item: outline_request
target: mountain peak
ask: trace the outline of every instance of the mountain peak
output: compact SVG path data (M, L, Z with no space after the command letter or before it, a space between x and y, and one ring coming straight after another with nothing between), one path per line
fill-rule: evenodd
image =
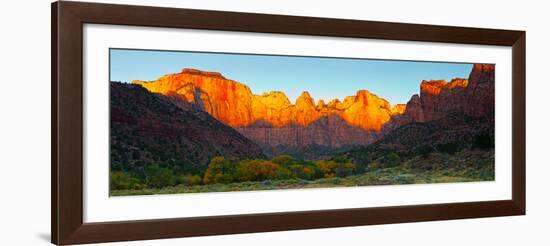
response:
M327 106L330 108L335 108L341 103L339 99L332 99L328 104Z
M322 108L326 107L326 105L323 99L320 99L318 102L317 106L318 108Z
M356 99L354 99L358 102L368 103L368 100L370 96L372 96L374 95L367 90L358 90L356 93Z
M202 70L187 68L185 68L181 70L180 74L196 75L200 76L213 77L217 78L226 79L221 73L217 72L202 71Z
M301 92L300 97L309 98L311 98L311 96L309 92L307 91L302 91L302 94Z
M310 92L304 91L303 91L300 96L296 99L296 105L305 105L303 104L310 106L310 105L313 106L315 105L315 103L313 99L309 93Z
M278 91L271 91L269 92L265 92L260 96L256 96L263 104L270 108L278 109L282 109L290 106L291 104L288 98L284 92Z

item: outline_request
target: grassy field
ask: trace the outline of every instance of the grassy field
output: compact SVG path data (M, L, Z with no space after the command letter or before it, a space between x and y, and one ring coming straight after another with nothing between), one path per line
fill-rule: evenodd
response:
M111 190L111 196L141 195L187 193L216 192L286 189L320 188L327 187L346 187L380 185L414 184L437 183L469 182L480 181L490 181L494 180L494 152L477 152L467 151L455 155L439 154L432 154L427 157L416 157L393 167L370 169L365 174L350 176L343 178L325 178L308 181L299 179L285 180L267 180L259 182L247 182L224 184L196 185L192 186L181 185L156 189L130 190Z

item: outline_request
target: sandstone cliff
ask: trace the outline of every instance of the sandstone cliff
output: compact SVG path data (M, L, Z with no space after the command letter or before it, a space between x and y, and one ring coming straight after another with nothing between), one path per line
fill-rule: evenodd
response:
M261 95L254 95L248 86L232 80L227 79L219 73L202 71L191 69L183 69L180 73L163 76L157 80L148 82L142 81L133 81L134 84L139 84L150 91L166 95L178 96L185 101L193 104L195 108L205 111L215 118L232 127L239 128L250 126L257 122L269 123L274 127L281 127L291 124L306 126L324 117L337 115L350 125L365 130L380 131L384 124L390 120L392 116L404 113L405 105L397 105L392 108L389 102L365 90L358 91L356 95L346 97L342 103L337 98L326 104L321 99L316 105L314 100L308 92L303 92L293 105L282 91L268 92Z
M384 131L386 132L399 126L405 124L412 122L427 122L439 119L451 113L462 113L468 116L474 117L478 117L493 113L495 104L494 99L494 93L495 79L494 75L495 67L493 64L474 64L467 80L458 78L454 79L449 82L442 80L438 80L422 81L420 87L420 95L414 94L407 104L404 114L400 115L384 126Z
M249 87L234 81L224 78L221 74L213 72L207 72L191 69L183 69L181 73L166 75L155 81L150 82L138 81L133 81L134 84L139 84L151 92L158 93L165 95L178 95L185 100L200 105L200 108L207 112L215 118L233 127L245 126L253 122L251 111L251 104L253 97Z

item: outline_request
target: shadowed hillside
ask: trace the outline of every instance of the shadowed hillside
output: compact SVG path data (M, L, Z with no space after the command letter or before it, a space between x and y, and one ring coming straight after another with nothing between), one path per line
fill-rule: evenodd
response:
M259 146L252 142L230 127L223 124L213 118L205 112L185 109L185 105L176 106L171 99L162 95L152 93L137 85L111 82L110 86L111 122L111 170L140 171L147 165L156 164L182 170L190 168L194 166L207 164L212 157L222 155L229 159L258 158L264 157Z
M344 157L355 163L362 163L366 165L374 163L392 165L392 162L400 162L417 157L425 158L432 154L454 154L463 150L491 151L494 147L494 118L490 115L476 118L459 113L453 113L439 119L428 122L419 122L406 124L395 129L387 134L380 140L368 146L356 149L340 154L339 157Z

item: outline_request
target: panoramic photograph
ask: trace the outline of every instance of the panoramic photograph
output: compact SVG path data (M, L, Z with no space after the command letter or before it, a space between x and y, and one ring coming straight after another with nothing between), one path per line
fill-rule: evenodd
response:
M495 64L487 64L346 58L125 49L110 49L110 86L110 196L117 196L242 191L447 183L495 181L495 129L494 125L495 103Z

